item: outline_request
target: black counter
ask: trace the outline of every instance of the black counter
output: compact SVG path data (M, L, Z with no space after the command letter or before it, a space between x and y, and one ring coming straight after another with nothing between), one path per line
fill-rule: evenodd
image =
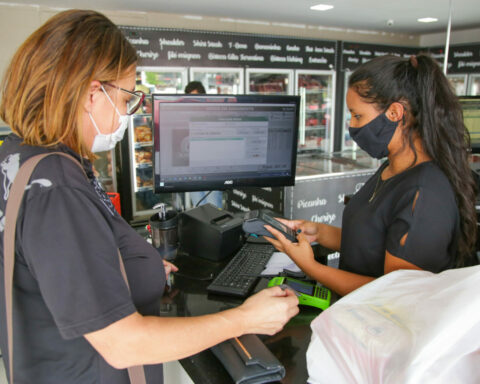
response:
M227 261L215 262L180 254L173 262L181 269L174 276L173 284L162 300L161 308L162 316L195 316L213 313L238 306L242 301L233 297L207 294L206 288L214 276L226 265ZM311 335L310 322L322 311L319 309L302 306L299 314L290 320L281 332L273 336L265 336L259 335L265 344L284 366L286 370L286 377L280 382L292 384L306 383L308 376L306 365L306 353ZM224 384L233 383L233 381L223 366L209 349L196 355L179 361L194 383L199 384ZM267 286L268 280L262 277L256 287L255 292Z

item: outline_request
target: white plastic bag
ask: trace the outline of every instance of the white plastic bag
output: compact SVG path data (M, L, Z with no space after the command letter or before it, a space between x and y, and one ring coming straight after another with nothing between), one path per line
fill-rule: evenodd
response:
M341 299L317 317L312 323L312 337L307 353L307 364L310 384L373 383L449 383L480 383L480 266L450 270L437 274L424 271L404 270L392 272L362 287Z

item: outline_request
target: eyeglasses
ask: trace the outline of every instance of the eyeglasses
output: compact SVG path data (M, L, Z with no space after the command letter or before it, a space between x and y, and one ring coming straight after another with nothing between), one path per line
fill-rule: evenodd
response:
M139 108L142 104L146 96L144 92L138 90L133 92L117 86L106 82L101 85L105 85L122 91L128 93L132 97L128 100L127 105L127 115L131 115L135 113Z

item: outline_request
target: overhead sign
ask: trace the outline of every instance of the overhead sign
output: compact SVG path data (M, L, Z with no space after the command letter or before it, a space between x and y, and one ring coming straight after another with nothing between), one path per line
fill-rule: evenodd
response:
M368 44L348 42L342 42L340 47L341 63L341 70L346 71L353 71L362 64L376 57L387 55L393 55L406 58L418 54L421 50L420 48L404 47L390 46L386 45Z
M367 180L374 174L375 170L367 170L363 171L359 171L326 175L320 175L314 178L297 178L294 187L286 187L284 201L284 216L293 219L302 219L341 227L342 221L342 217L345 204L345 197L350 196L359 191Z
M376 57L388 54L406 58L423 52L427 52L438 61L442 67L444 63L445 53L445 47L400 47L384 45L368 44L348 42L341 42L340 47L340 69L344 71L352 71L362 64ZM447 72L453 74L459 74L480 73L480 44L469 44L467 45L460 45L450 46Z
M449 53L447 73L456 74L480 73L480 44L470 44L466 45L450 46ZM430 54L443 66L445 58L445 47L434 47L429 49Z
M302 39L261 35L165 29L157 28L120 26L120 28L137 51L140 61L138 66L239 67L335 70L336 64L337 42L311 39Z

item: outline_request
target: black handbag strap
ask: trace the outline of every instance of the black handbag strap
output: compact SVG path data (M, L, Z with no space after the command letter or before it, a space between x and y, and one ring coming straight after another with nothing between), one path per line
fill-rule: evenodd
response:
M60 155L70 159L79 166L87 179L88 178L81 164L73 157L65 153L59 152L53 152L34 156L28 159L20 168L11 187L6 207L4 237L4 275L7 331L9 366L9 383L14 384L13 372L13 279L15 256L15 242L16 224L21 203L23 198L24 192L32 173L38 163L44 158L51 155ZM143 366L136 366L128 368L128 372L131 384L146 384L145 374ZM121 256L119 249L118 251L120 269L124 280L128 288L128 283L124 265Z

